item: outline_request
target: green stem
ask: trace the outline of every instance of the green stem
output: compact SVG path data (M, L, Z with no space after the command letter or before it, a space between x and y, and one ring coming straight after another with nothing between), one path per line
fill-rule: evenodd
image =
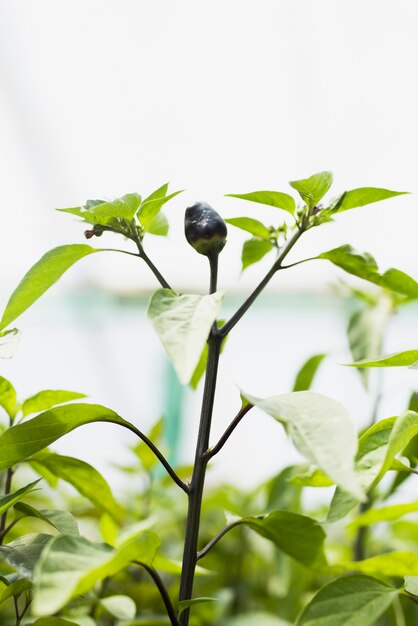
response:
M171 622L172 626L180 626L172 603L166 587L165 587L164 583L158 573L154 568L143 562L139 561L134 561L135 564L144 568L153 580L155 584L158 589L165 606L167 614Z
M197 562L197 550L200 522L201 508L206 469L208 460L206 453L208 449L215 392L219 359L222 341L218 330L215 325L211 332L208 342L208 360L205 379L199 430L196 449L194 468L189 490L189 505L187 518L179 601L189 600L192 596L195 570ZM180 626L188 626L190 609L186 609L181 615L179 622Z
M7 495L11 493L12 481L13 474L14 472L13 468L8 468L6 472L6 476L5 487L4 495ZM2 544L4 539L7 520L8 511L6 510L2 515L0 521L0 545Z

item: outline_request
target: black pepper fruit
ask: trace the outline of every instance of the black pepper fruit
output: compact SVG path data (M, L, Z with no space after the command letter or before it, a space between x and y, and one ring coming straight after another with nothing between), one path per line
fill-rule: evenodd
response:
M223 248L226 242L227 230L226 224L219 214L208 204L204 202L199 202L186 209L185 216L185 236L190 245L199 253L209 257L218 254Z

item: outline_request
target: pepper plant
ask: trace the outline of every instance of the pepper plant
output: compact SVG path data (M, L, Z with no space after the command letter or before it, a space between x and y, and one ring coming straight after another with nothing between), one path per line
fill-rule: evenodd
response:
M90 200L83 206L62 210L87 222L86 239L93 239L108 231L126 239L131 247L105 249L79 243L61 246L46 253L27 273L9 299L0 322L3 341L14 334L11 324L55 283L75 262L96 252L122 252L145 262L161 287L151 297L147 314L176 370L180 383L196 385L205 376L194 462L189 472L171 465L159 443L158 431L148 434L107 407L86 403L82 394L48 389L20 402L10 381L0 378L0 403L7 418L0 436L0 469L4 477L4 494L0 499L0 554L5 563L0 602L14 602L9 624L63 625L121 624L167 624L178 626L208 623L198 610L219 598L195 595L196 577L200 574L199 590L205 587L205 564L232 536L246 528L265 539L302 568L314 572L316 595L310 597L306 586L298 615L278 612L276 621L248 616L252 621L295 626L371 625L386 619L389 609L394 611L398 623L418 604L418 553L406 550L367 555L364 527L377 521L395 519L397 512L372 508L379 501L378 486L388 472L395 472L391 493L416 469L417 403L413 397L407 412L375 422L358 437L347 411L334 399L308 390L323 355L312 357L298 374L293 391L261 399L242 389L237 411L218 441L212 441L211 428L219 361L225 341L269 282L279 273L301 263L324 260L376 286L391 305L383 309L374 295L369 308L351 319L351 347L358 369L417 363L418 350L382 358L380 339L371 343L363 324L378 311L384 323L395 308L418 297L418 282L394 267L382 273L372 255L355 251L349 244L328 250L314 257L288 262L288 256L306 232L338 218L339 213L404 194L375 187L353 189L328 200L333 175L328 171L289 183L300 199L280 191L260 191L229 196L280 210L275 225L266 225L252 215L224 219L206 203L196 203L185 211L185 236L197 253L207 256L209 264L209 294L178 294L144 250L148 235L166 236L169 224L161 208L180 192L169 193L165 184L144 199L134 192L112 201ZM183 533L176 532L176 546L183 551L175 556L164 551L170 538L142 526L116 536L126 513L98 471L82 461L51 452L48 447L71 430L92 422L107 422L129 430L139 440L142 460L146 449L160 462L187 509ZM303 468L287 468L274 484L275 497L254 515L244 510L207 538L204 480L212 459L223 451L242 419L258 408L283 425L292 443L307 460ZM251 234L242 249L242 270L271 254L271 268L228 320L219 321L224 291L218 289L218 263L227 240L227 223ZM29 467L53 487L58 477L70 483L102 512L101 530L104 544L80 536L76 522L67 511L34 506L28 502L41 487L38 479L15 489L15 475ZM158 591L165 616L154 621L133 602L134 592L108 596L106 591L120 576L131 590L140 570L144 570ZM300 502L286 497L289 481L293 486L336 487L326 515L307 516L301 511ZM335 560L331 526L360 508L352 558ZM48 525L50 532L16 534L16 526L26 527L28 517ZM230 625L250 623L245 618ZM82 610L89 600L88 614ZM277 500L279 508L269 506Z

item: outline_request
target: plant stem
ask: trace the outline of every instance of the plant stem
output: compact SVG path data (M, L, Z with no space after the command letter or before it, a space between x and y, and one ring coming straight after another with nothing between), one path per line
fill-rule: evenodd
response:
M192 595L195 569L197 561L197 549L200 523L201 507L206 470L208 460L206 454L208 448L217 376L218 365L222 339L215 324L212 330L208 342L208 359L202 405L199 430L196 449L194 468L189 490L189 503L185 539L179 601L191 599ZM190 609L186 609L181 615L179 622L180 626L188 626Z
M219 329L219 332L222 337L226 337L231 330L238 322L242 317L265 287L269 282L276 272L282 269L282 263L288 254L301 236L306 230L308 226L306 220L305 220L285 246L273 265L259 284L232 317L226 323L223 327Z
M215 446L207 450L205 455L208 460L215 456L222 448L225 444L235 429L243 418L252 407L253 409L253 405L247 404L246 406L242 407L236 416L225 431Z
M4 495L10 494L12 485L12 479L14 471L13 468L8 468L6 472L6 477ZM7 520L8 511L6 510L2 515L0 521L0 545L2 544L5 535L5 531Z
M197 557L199 561L202 558L217 544L219 540L233 528L237 526L242 523L240 519L239 521L233 522L225 527L211 539L205 547L200 551L199 550Z
M171 622L172 626L180 626L172 603L166 587L164 583L156 570L152 567L143 562L139 561L134 561L135 564L140 566L144 568L153 580L155 584L158 589L165 606L167 614Z
M210 286L209 293L211 294L216 292L217 286L218 267L218 263L219 253L216 253L208 256L210 267Z
M171 289L169 284L145 252L139 237L132 238L133 239L138 249L138 256L145 261L145 262L151 270L155 276L162 287L166 289Z

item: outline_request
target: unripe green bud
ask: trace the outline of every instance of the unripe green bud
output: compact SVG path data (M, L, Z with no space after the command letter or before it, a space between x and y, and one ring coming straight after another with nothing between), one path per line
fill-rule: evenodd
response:
M226 224L219 214L205 202L199 202L186 209L185 216L185 236L190 245L199 253L208 256L217 255L223 248L226 242L227 230Z

